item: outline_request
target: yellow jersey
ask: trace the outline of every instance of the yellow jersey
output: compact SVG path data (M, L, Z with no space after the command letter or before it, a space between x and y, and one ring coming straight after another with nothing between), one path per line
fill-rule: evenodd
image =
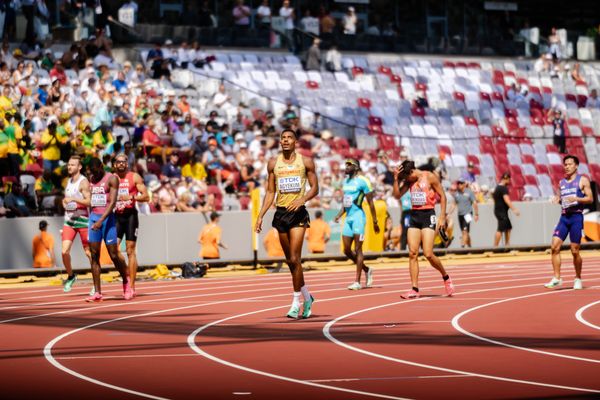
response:
M278 155L274 168L276 191L276 207L286 207L295 200L304 196L306 181L306 170L302 155L296 152L292 163L286 163L283 158L283 154Z

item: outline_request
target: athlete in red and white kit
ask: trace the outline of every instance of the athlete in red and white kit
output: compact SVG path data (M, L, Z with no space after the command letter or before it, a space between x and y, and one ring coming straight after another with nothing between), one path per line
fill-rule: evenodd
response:
M428 171L416 169L413 161L405 160L396 170L393 188L393 196L399 200L406 192L410 191L412 207L407 235L409 251L409 265L412 287L409 291L400 296L405 299L414 299L420 297L418 285L419 266L418 261L419 248L422 244L423 253L431 265L440 272L443 278L446 294L452 296L455 290L452 282L439 259L433 252L433 246L436 233L445 229L446 223L446 199L444 191L437 176ZM434 207L439 198L441 209L439 220L437 219Z
M132 294L135 298L135 284L138 265L137 261L136 246L139 225L138 212L136 205L137 202L145 202L149 201L149 196L145 185L141 176L134 172L128 170L128 157L124 154L119 154L115 159L115 172L119 179L119 185L117 201L115 208L117 235L119 242L119 246L124 237L126 241L126 249L128 261L128 269ZM119 256L125 261L120 251Z

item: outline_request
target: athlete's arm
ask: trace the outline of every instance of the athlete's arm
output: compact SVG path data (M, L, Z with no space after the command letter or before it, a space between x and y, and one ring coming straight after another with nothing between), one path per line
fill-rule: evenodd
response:
M515 214L515 215L520 216L520 212L519 211L512 203L508 194L504 194L506 195L503 195L503 199L506 204Z
M267 184L266 191L265 195L263 199L263 204L256 222L255 229L257 233L260 233L262 229L262 221L265 214L272 205L275 198L275 182L274 167L277 159L270 159L267 166L268 175L267 180Z
M438 178L431 172L429 175L429 182L431 187L440 197L440 205L441 209L440 216L437 223L436 232L440 227L445 227L446 223L446 213L447 201L445 193L442 187Z
M402 171L402 166L398 166L397 170L396 168L394 175L393 190L392 196L399 200L407 191L408 191L409 187L405 180L399 181L399 176L401 175Z
M102 215L92 227L93 230L97 230L101 228L103 222L109 215L113 213L117 200L119 181L117 177L114 175L109 178L108 182L109 190L110 188L109 195L109 200L105 211Z
M345 212L345 209L342 205L341 209L334 219L335 222L338 223L340 219L341 219Z
M369 206L373 221L373 225L375 233L379 233L380 231L380 227L379 229L378 222L376 212L373 199L373 191L370 192L365 195Z
M138 191L137 196L136 194L135 200L138 202L148 202L149 200L149 195L146 187L143 180L139 174L135 173L134 176L134 182Z
M584 197L575 197L575 200L580 204L592 204L594 200L589 179L585 176L581 176L580 181L580 188L583 192L584 193Z
M81 205L89 207L91 204L91 194L89 180L85 179L81 181L79 188L81 194L82 194L83 198L81 199L70 199L73 201Z

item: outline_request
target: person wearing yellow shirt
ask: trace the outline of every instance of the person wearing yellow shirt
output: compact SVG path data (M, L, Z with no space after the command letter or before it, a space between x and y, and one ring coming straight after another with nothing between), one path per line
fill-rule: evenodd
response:
M8 147L9 139L7 135L4 130L4 122L0 118L0 176L6 176L9 174L10 166L8 156Z
M67 142L67 138L58 135L57 130L57 123L54 121L49 124L47 128L43 133L41 138L43 165L44 170L48 170L53 171L58 167L60 158L60 146Z
M114 143L114 139L111 133L108 129L104 127L100 127L95 133L94 131L93 140L93 146L97 153L102 154L110 153L111 149L111 145Z
M3 90L2 92L2 96L0 96L0 109L7 111L13 108L12 100L11 100L9 96L10 96L11 86L9 85L5 85Z
M190 177L198 181L203 181L207 178L207 174L204 166L202 163L202 155L196 154L191 161L183 166L181 172L182 176L186 178Z
M21 117L18 113L13 116L12 114L7 114L6 117L10 123L6 124L5 132L8 137L8 157L10 169L9 173L13 176L17 176L20 170L21 159L20 154L20 148L22 137L22 129L20 125Z

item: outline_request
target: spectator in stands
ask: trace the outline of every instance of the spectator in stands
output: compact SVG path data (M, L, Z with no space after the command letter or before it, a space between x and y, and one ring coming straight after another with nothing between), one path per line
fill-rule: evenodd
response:
M308 246L311 253L318 254L325 252L326 245L330 238L331 234L331 229L328 223L323 220L323 215L322 211L318 210L315 213L315 219L311 221L310 226L306 231L306 239L308 242Z
M576 84L580 84L585 85L586 83L585 79L582 75L580 69L581 66L580 63L575 63L572 69L570 74L571 78Z
M285 38L287 47L290 52L295 53L296 48L295 44L294 35L294 18L295 20L294 9L290 5L290 0L284 0L281 9L280 7L279 15L284 18L285 28Z
M39 222L39 227L40 233L33 238L32 243L32 250L33 266L34 268L47 267L52 267L56 266L56 261L54 247L54 239L52 235L47 232L48 223L45 219Z
M234 24L236 27L247 28L250 26L250 19L251 11L249 7L244 4L244 0L236 0L235 6L232 11L232 15L234 20Z
M10 163L8 154L9 146L9 136L6 134L5 129L4 121L0 120L0 178L4 176L8 176L10 173Z
M27 200L23 193L21 184L17 182L9 186L10 190L8 194L4 197L4 206L6 210L6 217L25 217L33 215L32 209L29 208Z
M223 178L227 179L229 175L229 171L223 170L226 163L225 155L222 150L218 148L218 143L216 139L213 138L208 140L208 149L204 152L202 160L202 164L204 164L208 171L207 171L210 176L215 178L218 185L221 187L223 183Z
M204 27L202 28L211 27L216 27L216 21L210 9L209 5L209 1L204 1L199 11L198 16L198 20L197 22L199 27Z
M58 187L55 182L55 178L50 170L44 170L43 174L35 181L35 192L41 209L51 212L56 212L61 213L62 209L63 209L62 202L63 197L61 188Z
M548 110L547 118L549 123L551 123L553 127L553 141L554 145L558 148L560 153L565 154L566 152L566 142L565 119L561 111L557 108Z
M261 4L257 9L256 16L258 20L258 29L270 29L271 21L271 10L269 4L269 0L263 0Z
M60 156L60 147L66 143L68 138L58 135L57 130L57 125L55 121L51 121L48 125L47 129L42 135L41 139L42 149L43 167L45 170L52 171L58 167ZM4 129L4 122L0 120L0 129Z
M160 188L157 193L158 199L158 205L160 213L171 213L175 211L177 202L177 198L176 194L168 177L161 177L161 184Z
M470 161L469 161L467 166L467 170L462 173L460 179L461 181L465 182L470 185L476 182L475 167L474 163Z
M210 223L207 223L203 228L199 236L198 241L201 245L200 256L203 259L220 259L220 253L219 248L227 249L227 246L221 241L222 231L218 224L221 215L213 210L210 215Z
M177 152L172 152L169 158L169 162L165 164L162 168L162 175L171 178L181 178L182 174L181 167L178 165L179 161L179 156Z
M319 21L317 18L313 17L310 8L305 9L304 17L300 21L300 27L303 31L308 33L314 37L318 37L320 33L319 25Z
M562 57L560 38L555 27L551 27L551 33L548 38L548 45L549 43L548 53L552 58L555 62L559 61Z
M592 89L589 96L586 101L586 108L600 108L600 100L598 97L597 89Z
M336 46L332 45L326 54L325 59L325 66L328 71L333 72L342 71L342 57Z
M327 46L332 46L333 33L336 26L336 22L334 18L330 15L329 10L326 9L324 5L321 5L319 14L321 38Z
M320 71L321 67L321 53L319 47L320 43L320 39L314 38L312 46L308 50L306 62L306 70L311 70Z
M344 34L349 35L356 35L357 16L356 16L354 7L350 6L351 7L348 7L347 11L343 18L343 30Z
M510 183L511 177L509 173L503 173L500 183L496 187L493 194L494 206L494 214L498 222L498 226L494 238L494 247L498 247L504 234L504 246L507 247L510 245L510 236L512 228L512 225L508 215L508 209L512 210L517 216L521 215L519 211L512 203L510 199L508 187Z

